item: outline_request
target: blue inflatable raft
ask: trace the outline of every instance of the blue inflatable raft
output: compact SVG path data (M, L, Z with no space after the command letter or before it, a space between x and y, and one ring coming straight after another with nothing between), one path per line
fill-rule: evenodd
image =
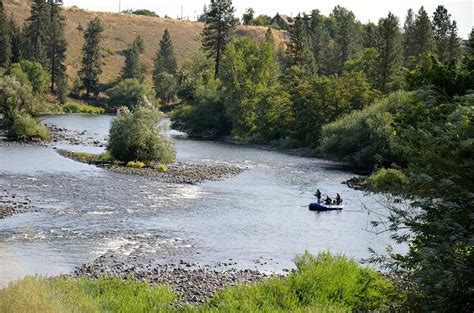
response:
M309 210L314 211L338 211L343 210L343 206L333 205L326 205L318 203L311 203L309 206Z

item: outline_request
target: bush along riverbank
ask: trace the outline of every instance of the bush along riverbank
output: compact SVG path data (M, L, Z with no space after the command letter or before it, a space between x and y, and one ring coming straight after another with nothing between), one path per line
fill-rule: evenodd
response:
M162 279L163 270L147 269L149 274L145 277L134 269L125 270L112 276L100 276L106 274L98 268L88 273L83 272L86 267L80 273L88 276L46 278L30 277L12 284L7 288L0 291L0 311L7 312L14 310L27 311L70 312L74 311L87 312L239 312L308 312L321 311L328 312L386 310L397 308L402 296L395 291L394 285L372 269L358 267L356 263L342 256L333 256L328 253L323 253L316 256L305 254L295 259L297 269L285 277L271 276L253 276L251 280L257 282L242 284L244 274L236 274L237 279L225 281L215 288L215 280L206 278L213 275L219 279L230 274L209 272L206 277L202 271L169 270L166 275L174 278L174 285L157 285L166 283L166 279ZM206 289L209 284L213 295L206 298L203 304L190 304L189 291L194 292L202 288ZM200 288L191 288L191 283L181 276L194 277L196 283ZM176 283L181 284L181 291L175 293L179 289ZM254 275L247 272L247 277Z

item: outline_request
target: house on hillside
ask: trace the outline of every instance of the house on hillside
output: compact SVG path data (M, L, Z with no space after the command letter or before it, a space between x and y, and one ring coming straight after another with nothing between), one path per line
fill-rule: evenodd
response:
M294 23L295 22L293 18L287 15L284 15L277 13L277 15L272 19L270 24L273 25L277 25L279 28L288 30Z

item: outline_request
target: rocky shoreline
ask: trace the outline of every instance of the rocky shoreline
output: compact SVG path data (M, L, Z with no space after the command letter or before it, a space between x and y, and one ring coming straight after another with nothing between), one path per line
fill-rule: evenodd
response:
M121 174L142 176L151 178L165 183L180 184L196 184L208 181L217 181L239 175L247 169L227 164L214 164L210 165L204 164L190 164L179 162L167 166L167 170L163 170L158 167L151 166L142 168L128 167L119 162L115 162L95 160L80 158L73 152L65 150L57 150L57 152L64 157L72 159L83 163L92 164Z
M18 199L16 194L10 194L5 190L0 191L0 220L8 217L12 215L25 212L27 210L31 200L25 199Z
M170 286L180 297L177 305L188 304L201 304L214 295L217 290L227 287L239 284L256 282L275 276L252 270L241 270L233 269L222 271L214 270L181 261L180 264L151 264L151 262L145 264L139 265L124 261L119 261L115 260L113 255L106 254L100 257L91 263L82 266L74 271L73 276L80 277L97 278L103 276L111 276L126 279L130 277L146 281L153 284L166 285Z

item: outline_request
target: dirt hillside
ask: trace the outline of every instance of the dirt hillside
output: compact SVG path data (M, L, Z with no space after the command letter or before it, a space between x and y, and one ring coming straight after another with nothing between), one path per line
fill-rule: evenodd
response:
M124 59L123 52L136 36L140 35L144 38L146 46L144 57L149 73L152 68L152 62L164 30L168 29L173 39L177 58L179 63L192 55L201 45L201 34L203 27L203 23L153 17L140 16L127 14L94 12L74 7L64 7L64 15L67 19L66 36L68 43L67 65L70 77L74 77L79 69L81 58L81 48L83 44L83 31L90 20L97 16L101 18L105 26L103 48L103 68L104 72L101 78L102 82L110 82L119 75ZM30 8L27 0L3 0L6 11L13 16L17 23L22 25L24 21L30 14ZM237 31L237 35L247 35L258 39L263 38L266 31L266 27L254 27L240 26ZM273 31L277 42L285 40L285 32Z

